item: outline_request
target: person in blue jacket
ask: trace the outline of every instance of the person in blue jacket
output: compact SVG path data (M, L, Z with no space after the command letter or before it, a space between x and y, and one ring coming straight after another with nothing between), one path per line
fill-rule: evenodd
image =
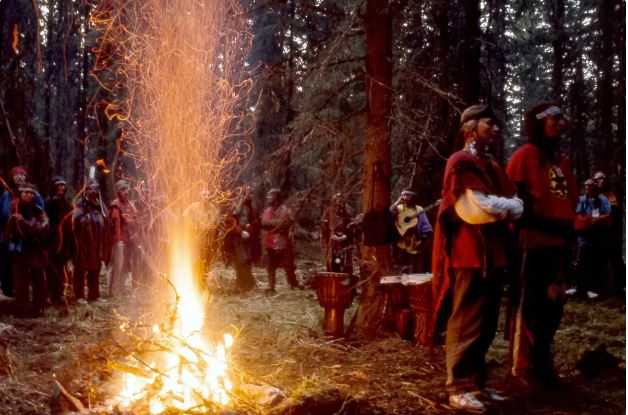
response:
M8 179L8 183L2 182L4 189L0 189L1 196L0 197L0 285L5 296L14 297L13 289L10 258L8 251L8 241L6 237L6 226L11 214L11 202L19 197L19 187L25 184L27 179L28 173L24 167L20 166L15 166L10 171ZM44 200L39 192L35 192L34 200L36 205L42 209L45 209Z

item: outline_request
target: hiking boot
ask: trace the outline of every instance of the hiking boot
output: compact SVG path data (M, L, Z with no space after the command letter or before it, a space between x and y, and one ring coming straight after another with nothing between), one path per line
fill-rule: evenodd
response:
M485 412L486 408L483 403L476 398L472 393L462 393L464 394L450 395L449 400L449 406L456 410L464 411L464 412L480 414Z

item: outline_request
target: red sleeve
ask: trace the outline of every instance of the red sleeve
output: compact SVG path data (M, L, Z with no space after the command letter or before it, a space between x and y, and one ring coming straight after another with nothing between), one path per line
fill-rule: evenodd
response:
M527 181L526 175L524 151L523 148L519 148L512 156L506 168L506 172L510 179L514 183L526 183Z
M122 238L121 219L120 214L120 210L116 207L112 205L110 213L111 214L112 230L112 243L119 242Z

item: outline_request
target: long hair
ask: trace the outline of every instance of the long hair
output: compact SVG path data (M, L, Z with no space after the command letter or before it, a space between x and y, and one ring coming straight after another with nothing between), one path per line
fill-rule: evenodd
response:
M526 112L524 120L524 132L528 139L528 142L538 147L549 160L556 161L559 157L559 151L560 140L556 139L548 139L545 135L545 118L537 119L536 115L544 111L551 106L560 106L556 101L544 101L532 107Z

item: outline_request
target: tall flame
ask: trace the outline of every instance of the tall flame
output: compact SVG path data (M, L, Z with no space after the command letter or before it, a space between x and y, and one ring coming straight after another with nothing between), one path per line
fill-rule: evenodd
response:
M91 20L102 29L101 48L96 51L96 68L107 68L106 74L117 73L115 80L102 75L100 81L113 96L106 109L107 116L124 122L120 152L134 162L127 168L137 170L131 177L141 177L136 186L149 217L145 218L142 251L156 269L168 269L167 277L173 288L168 302L176 304L174 322L162 322L154 326L150 341L165 351L149 354L152 361L126 371L119 399L121 405L127 407L148 400L151 413L160 413L172 408L203 413L212 405L225 405L229 402L228 352L233 340L228 334L220 344L212 345L203 330L207 305L198 264L202 244L210 243L218 225L220 208L234 203L242 192L232 186L247 159L250 146L241 138L252 125L244 109L243 100L250 91L251 82L243 78L244 61L250 46L250 35L242 30L245 19L235 0L104 0ZM184 213L194 204L205 213L194 221L183 220ZM158 313L165 317L164 292L155 302L163 307Z

